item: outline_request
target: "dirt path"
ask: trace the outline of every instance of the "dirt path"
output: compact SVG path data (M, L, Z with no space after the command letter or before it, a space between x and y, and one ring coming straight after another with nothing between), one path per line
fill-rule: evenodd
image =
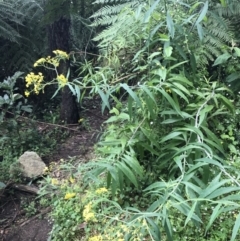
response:
M27 210L32 211L30 209L32 202L34 202L36 195L31 194L17 190L13 192L10 190L1 195L0 193L0 241L47 241L52 227L52 223L48 215L52 209L49 207L42 209L35 208L33 216L29 217L26 216L26 207L23 209L22 203L24 202L30 204ZM92 101L85 105L85 109L82 113L82 125L70 126L76 131L71 131L71 136L61 144L53 155L43 158L46 163L53 161L58 163L60 159L67 159L75 156L77 160L86 161L90 159L94 144L95 144L101 132L103 122L108 118L102 115L99 106L99 100L96 100L96 104Z

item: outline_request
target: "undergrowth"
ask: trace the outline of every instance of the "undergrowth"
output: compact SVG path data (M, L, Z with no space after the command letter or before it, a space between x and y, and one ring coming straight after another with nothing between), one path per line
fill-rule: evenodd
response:
M48 57L37 60L33 66L54 70L57 77L44 84L42 74L29 73L25 79L28 87L27 94L38 93L50 84L55 84L59 87L55 94L64 87L68 87L80 102L87 91L91 96L100 95L102 102L102 112L107 108L111 116L106 122L106 130L96 147L97 159L70 169L66 164L63 168L70 170L69 175L56 179L50 175L42 182L41 197L52 199L52 211L51 216L54 222L50 240L84 240L93 241L174 240L231 240L239 240L240 216L239 210L240 204L238 116L235 104L239 100L226 83L215 74L211 79L208 61L214 61L214 66L220 66L230 59L240 57L240 49L230 42L231 32L225 31L221 23L226 20L208 7L212 4L207 1L203 3L162 1L157 0L148 3L137 1L105 7L93 15L94 21L93 25L109 26L96 37L100 51L99 59L94 62L89 61L79 64L79 76L69 82L70 70L66 76L56 68L61 61L69 60L76 65L74 51L69 54L59 50L54 51L56 56L52 58ZM213 32L212 26L219 26L218 33ZM95 1L101 3L106 1Z
M0 141L0 155L1 159L0 164L0 178L1 182L8 182L12 179L17 179L19 173L11 173L10 170L11 165L16 162L19 157L26 151L35 151L42 157L52 154L56 150L58 143L63 141L66 136L66 132L56 126L51 127L46 130L43 129L48 125L41 122L41 126L32 116L32 106L28 104L27 100L19 93L19 89L16 87L18 79L20 80L23 73L17 72L15 75L4 80L0 85L1 96L0 97L0 106L1 110L0 119L0 132L1 136ZM56 119L52 118L53 125Z

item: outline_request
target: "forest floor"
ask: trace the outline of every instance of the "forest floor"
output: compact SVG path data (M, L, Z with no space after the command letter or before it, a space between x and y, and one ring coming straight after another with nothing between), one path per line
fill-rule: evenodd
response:
M10 184L9 187L2 193L0 193L0 241L47 241L52 227L51 216L50 218L51 207L42 208L37 206L32 205L36 199L36 194L32 194L27 191L12 189ZM94 155L93 148L100 135L103 126L103 122L108 118L106 114L102 115L99 105L99 100L92 100L84 106L84 109L81 113L81 118L85 119L82 125L69 126L70 132L70 136L61 144L57 148L56 152L43 159L46 164L53 163L59 166L62 160L68 161L74 159L74 164L78 164L92 159ZM38 182L33 182L33 183L38 189ZM45 126L41 126L41 128L45 128L47 124Z

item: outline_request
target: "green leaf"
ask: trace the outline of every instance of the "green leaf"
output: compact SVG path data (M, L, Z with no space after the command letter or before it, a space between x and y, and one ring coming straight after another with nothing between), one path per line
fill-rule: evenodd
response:
M155 56L158 56L162 54L161 52L154 52L147 58L152 60Z
M180 90L175 88L171 88L171 91L177 94L178 95L188 103L189 103L188 99L187 98Z
M160 81L161 80L165 81L166 79L167 73L167 69L163 67L159 67L161 68L154 69L151 73L160 77Z
M232 56L228 53L223 53L225 54L220 55L215 61L213 65L214 66L222 64L227 62L227 60Z
M71 91L73 95L76 95L76 91L75 90L71 84L72 83L68 83L68 86Z
M140 85L140 89L141 87L145 93L152 99L155 104L156 104L155 98L154 97L150 90L144 85Z
M185 181L181 182L185 185L187 189L191 189L195 193L199 195L200 192L201 194L202 189L198 186L197 186L194 184L190 182Z
M154 213L155 210L159 208L160 205L164 202L162 198L159 198L159 199L151 204L150 207L148 207L146 211L149 213Z
M112 177L109 171L107 174L107 187L110 187L112 179Z
M143 175L143 169L136 158L130 155L132 154L130 153L127 154L129 155L125 154L124 153L123 159L126 164L133 170L134 170L134 171L138 176L142 177Z
M174 138L180 135L182 135L182 132L176 131L175 131L171 133L161 139L160 142L161 143L165 142Z
M208 223L205 230L205 236L207 232L212 225L215 220L219 215L221 212L220 207L221 209L222 204L220 202L214 209L212 213Z
M212 200L213 199L222 195L224 195L228 193L233 193L231 192L239 191L240 189L240 187L224 187L217 189L218 190L212 192L211 194L207 196L207 198ZM229 179L228 181L230 181Z
M114 122L127 120L128 122L130 119L129 115L125 113L120 113L119 115L110 117L107 121L103 122L105 123L109 123Z
M209 139L210 139L215 143L216 143L217 146L214 146L223 153L224 153L224 151L222 147L220 139L210 130L205 126L202 125L201 127L204 131ZM207 139L204 140L207 141Z
M170 57L172 54L172 50L174 49L170 46L165 46L164 49L164 56L166 57Z
M154 241L161 241L161 235L159 226L152 220L150 218L146 218L146 219L150 225L150 230L152 237L153 235Z
M55 92L51 98L52 99L56 96L61 89L60 85L57 90ZM69 84L66 85L71 86Z
M159 0L155 1L154 2L154 3L146 13L144 17L144 18L143 22L146 23L148 22L153 12L156 8L157 7L159 2L161 1Z
M238 47L234 47L235 52L238 57L240 57L240 49Z
M240 213L239 213L236 219L233 229L231 239L230 241L234 241L235 240L238 233L239 233L240 227Z
M108 112L112 114L113 113L117 116L120 114L118 109L117 109L114 107Z
M185 156L176 156L178 157L174 157L174 160L181 171L182 172L183 172L183 168L182 161L184 157Z
M208 9L208 2L207 0L204 4L204 5L198 18L196 22L196 26L197 25L203 20L207 13Z
M174 38L175 30L173 21L168 11L167 13L167 24L168 30L170 34L171 37Z
M196 24L199 37L200 40L203 40L204 36L204 32L201 24L199 23Z
M187 78L182 75L179 75L171 74L171 78L167 79L171 82L172 80L176 80L173 82L177 81L183 84L184 85L193 86L193 83L188 80ZM183 61L182 63L184 63Z
M173 235L172 226L170 221L167 215L165 217L164 224L164 228L167 235L168 241L173 241Z
M130 88L126 83L124 83L122 84L121 82L120 86L124 88L129 94L133 99L134 100L135 100L139 107L143 107L142 106L141 102L137 96Z
M230 83L231 82L236 81L234 80L240 79L240 72L237 72L233 73L227 76L226 81Z
M231 102L229 101L230 100L225 97L225 96L218 94L217 95L217 96L222 102L229 110L230 111L233 113L234 113L235 108Z
M175 118L170 118L172 119L167 119L161 122L161 124L169 124L179 122L183 120L182 118L177 118L179 119Z
M165 90L156 88L159 92L161 92L163 96L167 99L168 102L173 108L174 109L178 112L178 114L182 116L181 113L179 106L179 104L174 100L173 99Z
M172 85L176 86L176 87L185 93L185 94L190 95L190 93L188 89L186 88L184 88L186 87L181 84L176 82L173 82Z
M80 87L78 85L74 85L75 89L75 92L77 97L77 101L80 102L81 98L81 96Z
M194 204L192 206L190 211L189 211L186 219L184 224L185 228L188 223L192 218L194 214L196 207L198 203L199 202L194 202ZM198 222L200 220L199 218Z
M161 190L166 188L167 186L168 185L164 182L156 182L152 184L151 185L144 189L144 192L148 191L152 191L154 189Z
M155 137L153 135L151 130L148 130L142 127L140 127L141 130L144 135L151 141L151 145L154 145L155 146L160 150L159 144Z
M201 198L208 198L208 196L212 196L210 195L220 187L227 183L230 180L225 180L227 179L220 181L220 178L221 174L220 172L204 190L203 189L199 196Z
M99 94L105 106L107 106L109 110L111 109L109 103L108 98L109 100L109 98L108 94L104 94L104 92L100 89L97 87L97 91ZM104 111L104 108L103 109Z
M134 118L133 117L133 100L130 96L128 99L127 106L128 104L128 111L130 119Z
M138 187L138 183L135 175L134 174L126 164L122 162L118 162L116 165L125 175L135 186L137 189Z

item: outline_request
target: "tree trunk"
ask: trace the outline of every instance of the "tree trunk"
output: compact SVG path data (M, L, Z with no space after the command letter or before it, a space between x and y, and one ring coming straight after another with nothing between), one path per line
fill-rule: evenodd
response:
M70 52L69 42L70 38L70 33L69 31L71 22L69 18L63 17L61 17L56 21L48 27L49 47L50 51L56 50L60 50L64 51L68 53ZM69 124L77 123L79 118L78 108L75 97L72 94L68 86L65 86L62 90L62 99L60 109L60 119L66 123ZM58 69L58 73L63 75L66 76L69 68L70 66L68 61L63 62L62 60Z

